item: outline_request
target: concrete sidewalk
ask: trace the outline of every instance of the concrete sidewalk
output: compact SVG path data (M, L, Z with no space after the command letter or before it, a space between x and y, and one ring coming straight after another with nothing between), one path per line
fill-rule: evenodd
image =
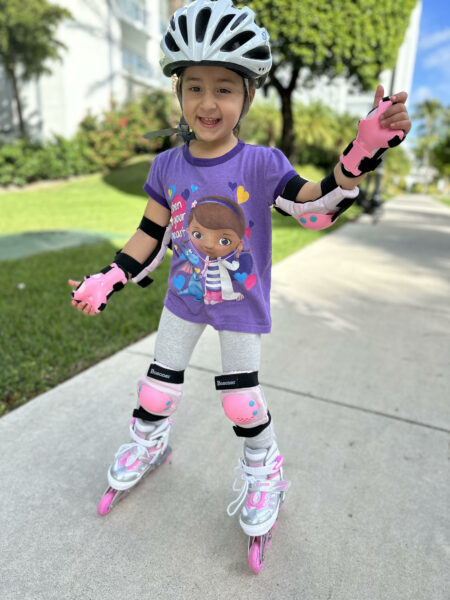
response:
M235 496L231 487L241 445L223 414L212 376L221 372L217 334L208 329L196 349L186 374L185 395L174 421L171 461L152 474L106 517L97 516L96 506L106 486L106 471L117 447L128 440L127 427L135 400L135 382L151 361L155 335L149 336L22 407L0 420L2 462L1 483L1 598L5 600L108 599L177 599L446 600L450 597L450 407L450 234L450 209L424 196L400 197L387 204L385 214L377 225L366 219L345 226L275 266L273 273L273 334L265 336L260 379L265 388L285 462L285 474L292 482L263 570L255 577L247 568L246 537L224 509Z

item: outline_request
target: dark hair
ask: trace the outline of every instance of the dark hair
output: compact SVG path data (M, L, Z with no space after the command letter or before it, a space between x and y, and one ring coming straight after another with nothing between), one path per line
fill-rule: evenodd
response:
M191 209L188 220L188 226L190 225L194 217L199 224L206 228L215 230L222 229L231 229L242 239L245 233L245 216L240 206L235 202L224 197L216 196L208 196L198 200L195 206Z

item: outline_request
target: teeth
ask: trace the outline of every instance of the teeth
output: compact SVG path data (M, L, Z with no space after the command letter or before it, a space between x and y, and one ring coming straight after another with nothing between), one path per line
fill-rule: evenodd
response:
M219 121L219 119L202 118L200 119L206 123L211 124L215 123Z

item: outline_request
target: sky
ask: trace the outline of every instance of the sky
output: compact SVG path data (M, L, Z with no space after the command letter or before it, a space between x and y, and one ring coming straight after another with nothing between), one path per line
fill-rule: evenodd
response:
M437 99L445 106L450 106L450 0L422 0L422 11L418 44L414 74L411 93L409 101L410 108L427 99Z

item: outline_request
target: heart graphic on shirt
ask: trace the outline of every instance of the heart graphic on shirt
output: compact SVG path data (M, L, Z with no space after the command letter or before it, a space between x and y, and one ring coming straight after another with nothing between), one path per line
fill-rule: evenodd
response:
M190 187L192 192L194 192L198 190L198 186L197 186L193 184L192 183Z
M245 191L244 187L240 185L237 189L237 195L238 203L241 204L246 202L249 198L249 192Z
M190 193L189 189L185 189L181 194L185 201L187 201L190 195Z
M200 273L201 271L202 270L198 268L194 268L194 270L196 273Z
M244 283L247 277L248 277L247 273L243 272L244 273L236 273L235 272L234 277L238 282L243 283Z
M168 190L169 199L170 198L172 198L173 194L174 196L175 190L175 186L170 186Z
M233 182L228 182L228 185L233 192L237 187L237 183Z
M257 281L257 279L256 275L253 274L248 276L245 281L244 284L247 290L249 290L253 288Z
M175 287L177 290L181 290L183 287L185 283L185 277L181 275L178 275L173 278L173 283Z

